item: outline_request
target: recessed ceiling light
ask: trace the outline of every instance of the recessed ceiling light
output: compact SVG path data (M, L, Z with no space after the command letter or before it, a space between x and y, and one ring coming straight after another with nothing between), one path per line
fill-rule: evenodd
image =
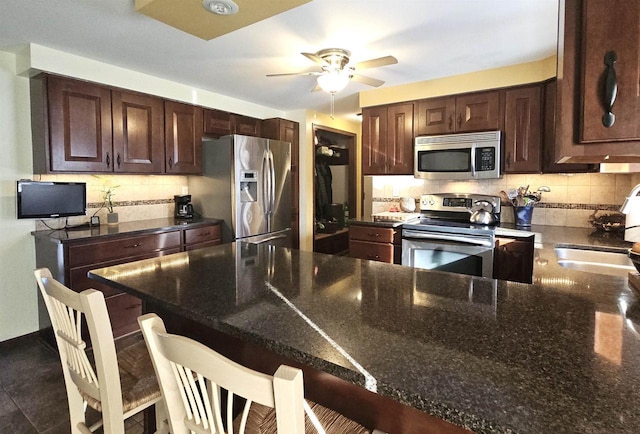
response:
M235 2L231 0L203 0L203 7L209 11L216 14L221 15L232 15L238 12L239 8Z

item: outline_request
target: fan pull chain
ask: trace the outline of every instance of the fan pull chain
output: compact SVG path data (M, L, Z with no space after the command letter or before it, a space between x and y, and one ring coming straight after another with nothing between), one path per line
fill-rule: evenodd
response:
M335 92L331 92L330 95L331 99L330 108L330 117L333 121L334 117L334 106L335 96Z

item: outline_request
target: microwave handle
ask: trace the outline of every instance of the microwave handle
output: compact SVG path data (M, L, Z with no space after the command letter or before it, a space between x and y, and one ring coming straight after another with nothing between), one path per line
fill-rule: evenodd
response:
M448 241L488 247L493 247L493 242L488 239L477 239L461 236L442 234L430 234L423 231L416 231L405 229L402 235L404 239L433 240Z
M471 147L471 175L474 179L476 176L476 145L474 142Z

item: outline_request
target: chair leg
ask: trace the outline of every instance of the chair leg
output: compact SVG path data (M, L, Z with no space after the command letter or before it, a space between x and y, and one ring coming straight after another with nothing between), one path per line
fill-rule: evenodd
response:
M83 399L76 387L67 387L67 394L68 400L70 421L71 427L71 434L81 434L82 432L78 426L81 424L85 424L85 404ZM66 384L70 384L69 382L65 382Z
M156 430L155 434L169 434L169 430L168 417L163 399L155 404L155 408Z

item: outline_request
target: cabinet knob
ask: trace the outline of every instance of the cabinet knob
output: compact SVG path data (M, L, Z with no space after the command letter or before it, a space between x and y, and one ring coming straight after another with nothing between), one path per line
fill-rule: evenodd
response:
M121 157L119 152L117 155L116 163L117 161L117 166L120 167L121 165Z
M111 163L110 156L109 151L108 153L107 151L106 158L106 163L107 167L110 167L110 161Z

